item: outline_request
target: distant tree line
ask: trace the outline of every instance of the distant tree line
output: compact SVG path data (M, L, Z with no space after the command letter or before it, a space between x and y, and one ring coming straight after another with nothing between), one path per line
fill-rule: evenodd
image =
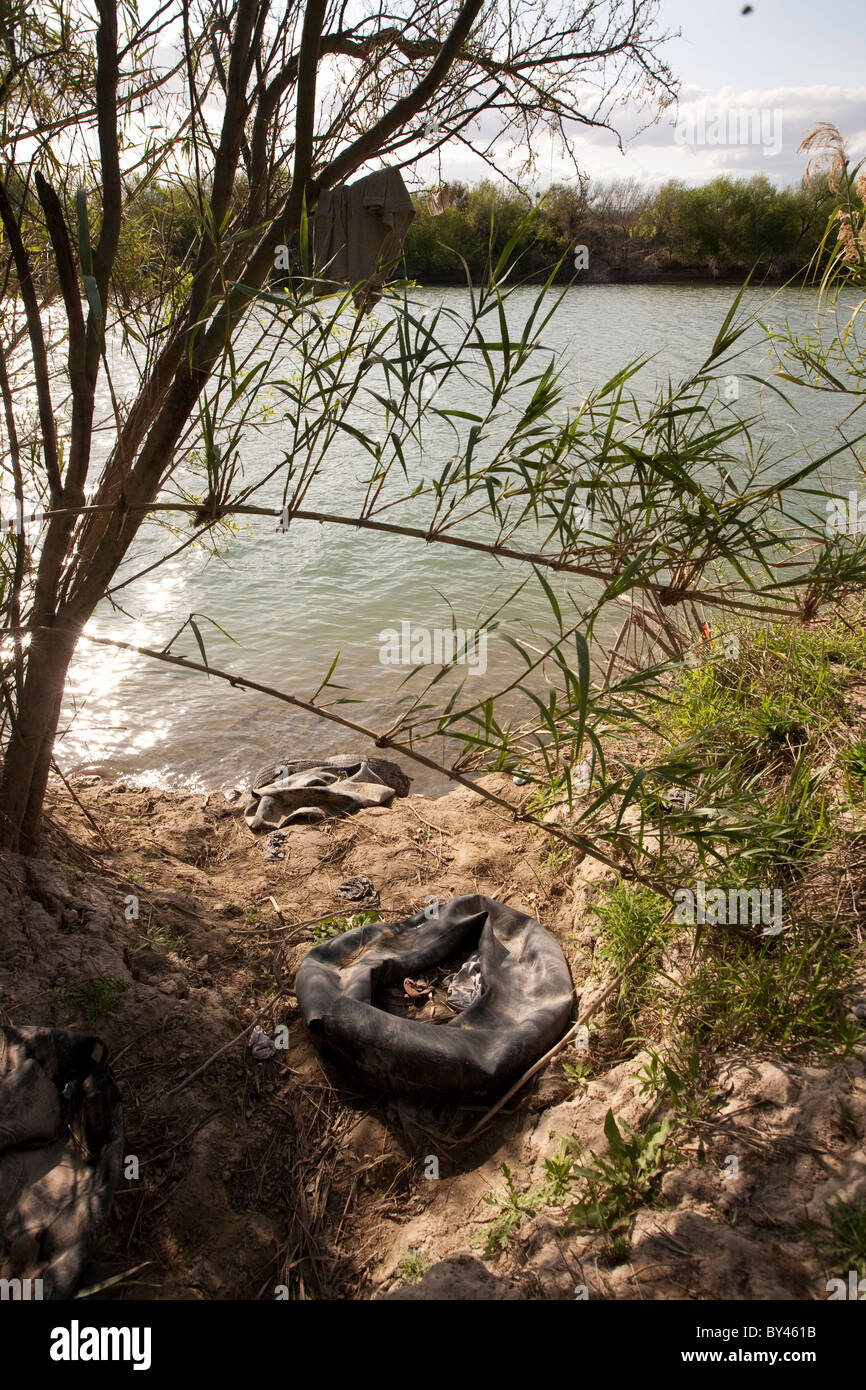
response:
M468 271L475 282L481 281L492 255L494 263L514 236L513 258L521 276L540 281L560 262L556 280L598 283L667 280L739 279L752 270L759 279L785 280L805 269L819 246L834 199L824 176L779 190L764 175L745 179L718 178L694 188L673 179L654 191L632 180L554 186L534 200L510 186L486 180L473 186L457 183L449 187L450 204L437 215L428 209L428 194L415 195L416 216L404 247L405 274L422 284L460 284ZM192 251L200 231L200 213L191 188L154 179L133 190L126 203L112 279L113 294L122 305L163 301L169 284L177 295L188 289ZM21 206L36 279L44 293L56 291L49 239L36 198L13 174L6 182ZM248 195L243 175L236 182L234 200L240 208ZM585 268L575 268L575 247L585 247ZM7 281L7 291L16 292L14 268ZM74 225L75 210L70 206L66 217Z
M745 179L721 177L695 188L673 179L654 191L632 181L552 186L542 198L534 216L518 234L514 253L524 274L539 277L562 259L558 279L600 283L665 279L734 279L754 270L760 278L784 280L806 267L820 244L834 198L824 177L778 190L764 175ZM465 278L464 261L475 280L482 276L491 251L497 259L533 205L529 198L506 186L484 181L472 187L453 185L451 207L435 216L428 209L426 196L415 197L417 216L410 229L405 250L406 274L422 283L457 283ZM574 247L586 246L586 267L576 271Z

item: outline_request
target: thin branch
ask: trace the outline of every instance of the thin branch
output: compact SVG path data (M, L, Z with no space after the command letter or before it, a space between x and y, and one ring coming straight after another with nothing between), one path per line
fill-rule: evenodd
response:
M351 527L418 539L428 543L445 544L489 555L494 558L511 559L560 572L610 583L616 572L534 552L527 552L492 542L482 542L440 531L433 533L418 527L378 521L368 517L350 517L304 509L292 509L289 518ZM639 581L638 587L659 595L669 602L675 597L677 602L690 600L739 612L752 612L775 616L790 616L793 604L775 606L696 589L678 588L673 593L669 584L647 579ZM202 510L199 503L126 503L125 511L164 511L197 514ZM220 517L235 514L281 518L284 509L242 505L226 505L220 511ZM83 514L115 511L114 504L107 503L72 509L54 508L44 513L46 518L72 511Z
M21 235L19 224L8 197L5 181L0 177L0 216L11 248L19 283L19 290L24 306L30 343L42 439L42 448L52 501L57 504L64 494L60 471L56 425L50 388L47 352L30 260Z
M237 688L252 690L339 725L371 741L378 748L387 748L463 786L477 795L508 812L510 816L532 825L580 850L620 873L624 871L623 866L607 856L585 837L572 835L557 825L542 821L530 814L525 813L504 798L411 747L332 711L241 675L168 653L109 638L100 637L84 632L81 636L89 642L141 655L184 669L218 678ZM633 876L640 878L639 874L632 869Z

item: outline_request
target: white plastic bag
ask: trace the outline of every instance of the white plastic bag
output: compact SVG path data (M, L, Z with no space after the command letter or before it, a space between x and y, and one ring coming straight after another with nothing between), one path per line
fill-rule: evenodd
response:
M448 1001L460 1009L467 1008L476 1002L480 995L482 987L481 969L479 954L475 951L453 976L448 984L447 995Z

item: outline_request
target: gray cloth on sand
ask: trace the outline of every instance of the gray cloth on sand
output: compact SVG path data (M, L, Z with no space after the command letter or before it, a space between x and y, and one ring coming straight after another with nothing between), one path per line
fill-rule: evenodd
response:
M386 760L347 754L316 760L294 760L268 765L259 771L253 781L249 801L244 813L247 824L254 833L270 832L300 820L318 819L350 813L365 807L387 804L395 795L408 795L410 780L397 765Z
M327 284L348 284L356 288L355 303L359 309L371 308L379 298L385 271L399 256L408 229L415 215L414 205L398 169L384 169L375 171L354 183L323 190L319 195L313 221L314 267L316 275L324 280L323 292L328 293Z

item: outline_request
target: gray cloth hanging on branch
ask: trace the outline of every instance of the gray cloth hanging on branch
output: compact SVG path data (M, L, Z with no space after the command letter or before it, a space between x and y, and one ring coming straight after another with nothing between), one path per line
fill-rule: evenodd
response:
M355 290L354 300L357 308L367 310L378 301L389 268L399 256L409 227L415 215L414 205L399 171L395 169L376 170L352 184L321 190L312 220L314 271L321 283L317 293L329 293L341 285L351 285Z

